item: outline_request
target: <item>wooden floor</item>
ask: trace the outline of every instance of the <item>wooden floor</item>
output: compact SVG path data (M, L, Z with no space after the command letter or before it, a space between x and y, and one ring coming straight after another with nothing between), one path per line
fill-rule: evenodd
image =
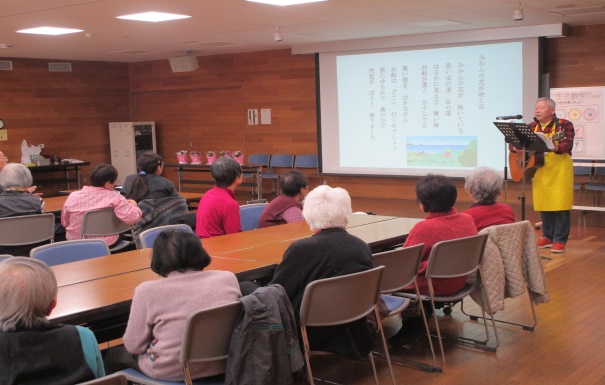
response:
M575 385L594 384L605 384L605 247L605 213L590 213L572 212L572 229L566 253L554 254L542 249L542 255L552 259L544 261L551 302L537 306L538 324L533 332L514 326L497 326L502 342L496 354L446 343L445 347L447 364L443 373L428 373L415 369L394 365L397 384L465 384L571 384ZM346 384L366 385L374 383L371 368L368 361L355 362L333 355L322 354L311 356L315 377ZM411 217L424 217L414 201L353 198L353 211L371 211L377 214ZM464 317L457 306L451 316L444 316L439 310L440 320L447 330L474 336L483 331L483 324ZM496 316L505 319L531 323L530 307L526 296L507 300L505 310ZM428 343L423 338L407 348L392 349L391 354L425 361L429 360ZM391 384L386 363L377 361L380 384ZM529 207L525 218L536 223L540 217ZM388 326L387 334L395 333L399 326L396 320ZM521 219L521 209L515 202L510 202L515 210L517 219ZM307 383L302 379L298 384ZM468 207L457 207L462 210Z

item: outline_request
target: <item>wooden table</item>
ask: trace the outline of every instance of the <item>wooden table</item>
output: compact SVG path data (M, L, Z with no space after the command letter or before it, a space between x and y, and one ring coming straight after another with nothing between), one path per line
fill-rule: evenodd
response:
M118 338L122 335L127 322L131 302L134 290L140 283L161 278L150 270L151 249L142 249L52 267L59 285L58 303L50 318L55 321L73 324L85 324L93 330L100 342ZM202 244L212 257L212 262L206 269L232 271L241 281L271 275L276 265L281 262L284 252L294 240L310 236L311 232L306 223L301 222L217 237L202 240ZM413 219L379 216L353 215L349 224L348 231L369 243L373 249L382 247L389 242L399 242L420 219Z
M46 212L60 215L64 204L67 199L68 195L60 195L55 197L43 198L46 205ZM179 192L179 195L185 197L188 203L193 202L199 202L203 195L203 193L195 192ZM78 190L67 190L72 192Z

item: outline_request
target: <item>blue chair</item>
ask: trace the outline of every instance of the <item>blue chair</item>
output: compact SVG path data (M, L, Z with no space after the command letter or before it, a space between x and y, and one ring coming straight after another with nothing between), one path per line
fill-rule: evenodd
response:
M189 232L193 232L190 226L183 224L176 224L172 225L167 225L155 227L144 231L139 234L139 238L142 248L152 248L156 238L162 231L170 229L185 231Z
M270 158L270 154L252 154L248 156L248 161L245 165L252 166L261 166L265 168L269 168ZM257 174L255 173L243 173L243 179L250 179L254 182ZM252 187L251 191L254 195L254 187Z
M599 192L599 197L600 199L600 193L605 190L605 183L602 178L605 178L605 167L595 167L594 176L594 181L585 185L585 189L586 193L591 190L592 196L593 206L599 206L599 201L596 197L595 192Z
M50 266L98 257L110 255L110 251L106 242L100 239L79 239L53 243L37 247L31 250L30 257L41 260Z
M262 213L268 203L260 203L254 204L244 205L240 206L240 219L241 223L242 231L246 231L251 230L258 228L259 220Z
M285 169L289 169L287 171L293 169L294 161L294 155L286 154L277 154L271 156L269 167L269 172L261 174L262 179L268 179L276 181L272 182L274 186L273 188L273 192L277 192L278 180L280 175L275 168Z
M13 257L12 255L6 254L1 254L0 257L0 261Z
M322 180L319 175L318 162L318 155L296 155L294 162L294 169L300 170L304 173L304 169L313 170L313 174L305 174L309 177L317 177L321 185Z
M133 369L129 369L119 372L125 374L129 380L145 385L224 385L224 376L221 375L192 381L189 369L189 362L206 362L226 359L229 354L229 349L232 333L242 311L241 302L237 301L229 304L198 311L187 318L185 329L182 340L180 360L185 376L185 382L160 381L151 378Z
M574 180L573 189L578 191L578 201L581 205L584 201L582 198L582 190L587 184L591 183L592 173L592 167L586 166L574 166L573 168ZM589 177L581 179L587 179L583 181L578 181L578 177Z

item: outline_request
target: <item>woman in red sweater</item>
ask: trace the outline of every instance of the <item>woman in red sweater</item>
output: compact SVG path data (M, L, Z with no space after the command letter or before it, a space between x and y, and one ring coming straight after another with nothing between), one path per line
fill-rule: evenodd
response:
M424 221L420 222L413 227L406 240L404 247L412 246L424 243L423 255L419 270L419 275L417 280L421 294L428 294L428 286L425 274L431 249L437 242L477 235L478 232L473 219L470 215L463 213L458 213L454 207L457 196L457 188L449 178L442 175L430 174L418 180L416 187L417 201L421 209L427 214ZM403 321L402 327L397 334L389 339L389 344L397 346L406 345L414 341L422 331L423 327L422 317L409 317ZM432 279L435 295L446 295L455 293L461 290L465 285L466 277L438 279ZM425 308L428 314L432 314L430 305ZM405 290L414 291L413 284Z

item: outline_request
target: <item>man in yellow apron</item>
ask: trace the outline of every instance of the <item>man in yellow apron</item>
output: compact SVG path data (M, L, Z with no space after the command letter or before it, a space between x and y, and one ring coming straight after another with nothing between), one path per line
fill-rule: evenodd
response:
M570 212L573 202L573 164L571 156L575 131L572 123L567 120L557 118L555 112L555 102L548 98L539 98L536 103L534 112L535 116L534 121L529 126L535 132L541 132L549 138L560 137L553 141L555 150L544 154L544 166L537 170L533 179L532 187L534 211L539 211L541 215L543 235L538 239L538 247L543 248L551 248L551 252L563 253L570 233Z

